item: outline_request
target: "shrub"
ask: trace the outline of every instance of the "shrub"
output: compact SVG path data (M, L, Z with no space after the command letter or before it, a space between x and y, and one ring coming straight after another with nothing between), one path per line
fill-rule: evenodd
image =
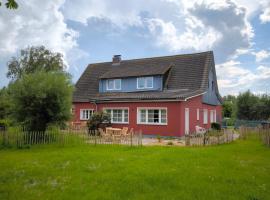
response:
M0 119L0 130L6 130L10 125L10 121L6 119Z
M174 142L170 141L166 144L169 145L173 145L173 143Z
M221 130L221 125L219 123L213 122L215 123L211 123L211 128L215 130Z
M89 132L93 130L97 130L99 128L103 128L111 125L110 118L109 114L105 112L101 112L103 111L99 112L95 112L87 122L87 126L89 130Z

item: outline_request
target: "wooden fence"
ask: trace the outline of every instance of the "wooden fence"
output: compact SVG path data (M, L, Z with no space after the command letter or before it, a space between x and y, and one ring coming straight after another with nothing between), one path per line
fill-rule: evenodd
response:
M262 141L262 143L269 147L270 147L270 128L266 127L267 128L257 127L247 127L241 126L239 129L240 138L244 140L251 137L255 137Z
M233 130L225 129L220 130L222 131L213 131L213 130L204 134L193 134L185 135L185 144L188 146L199 146L216 145L221 144L228 143L232 142L235 138Z
M43 132L33 131L11 130L4 131L0 131L0 147L15 147L20 148L29 147L33 145L42 145L49 144L62 146L90 144L95 145L101 144L110 145L119 144L133 146L142 146L142 131L136 131L131 135L127 137L120 137L116 138L112 137L110 138L106 138L99 136L98 132L93 133L89 134L87 130L80 130L76 131L72 130L51 130Z

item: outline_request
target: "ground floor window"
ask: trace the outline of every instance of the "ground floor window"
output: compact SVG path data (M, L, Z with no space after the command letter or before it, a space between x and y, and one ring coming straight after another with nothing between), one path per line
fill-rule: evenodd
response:
M208 110L206 109L204 109L204 116L203 120L204 124L207 124L208 122Z
M129 113L128 109L126 107L125 109L121 108L106 108L104 109L110 116L112 124L113 123L128 123Z
M167 109L165 108L138 108L137 123L140 124L167 124Z
M216 122L216 110L211 110L210 113L210 121L211 123Z
M93 109L81 109L80 112L80 120L86 120L91 119L89 118L93 115L94 111Z

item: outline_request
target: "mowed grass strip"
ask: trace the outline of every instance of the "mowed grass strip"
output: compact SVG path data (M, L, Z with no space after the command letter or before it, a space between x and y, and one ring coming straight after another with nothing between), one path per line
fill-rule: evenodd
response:
M229 144L210 147L145 147L101 146L84 145L80 147L55 147L45 146L22 150L0 150L0 199L25 199L29 200L44 199L149 199L248 199L270 199L270 149L265 147L255 140L239 141Z

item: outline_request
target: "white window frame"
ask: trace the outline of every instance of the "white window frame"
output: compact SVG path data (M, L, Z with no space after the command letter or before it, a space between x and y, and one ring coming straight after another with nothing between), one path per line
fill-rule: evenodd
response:
M92 115L93 115L94 111L94 109L80 109L80 120L89 120ZM89 112L88 117L88 118L85 117L83 111L93 112L90 114Z
M120 79L107 79L106 82L106 89L109 90L121 90L122 82L122 80ZM120 80L120 88L116 88L116 83L114 83L118 80ZM113 81L113 88L109 88L109 81Z
M214 110L214 122L217 122L216 118L217 120L216 111L217 110Z
M204 109L203 122L203 124L208 124L208 109Z
M214 121L214 110L210 110L210 123L213 123Z
M105 111L108 110L113 110L111 111L116 110L122 110L122 118L122 122L117 121L113 121L113 112L112 112L110 117L111 119L111 123L116 124L129 124L129 108L127 107L103 107L103 111L107 112ZM123 110L127 110L128 112L128 120L127 122L123 121L125 120L125 112Z
M168 111L167 107L137 107L137 124L152 125L168 125ZM150 110L159 110L159 123L149 122L148 121L148 111ZM140 111L142 110L146 110L146 122L141 122L141 118ZM161 110L166 110L166 123L162 123L161 120Z
M197 121L199 121L200 117L200 109L197 109Z
M149 76L151 77L138 77L137 80L137 89L152 89L154 84L153 76ZM147 80L146 82L147 78L151 78L152 84L152 86L151 87L147 87ZM143 79L144 83L144 86L143 87L139 87L139 80L142 79Z

